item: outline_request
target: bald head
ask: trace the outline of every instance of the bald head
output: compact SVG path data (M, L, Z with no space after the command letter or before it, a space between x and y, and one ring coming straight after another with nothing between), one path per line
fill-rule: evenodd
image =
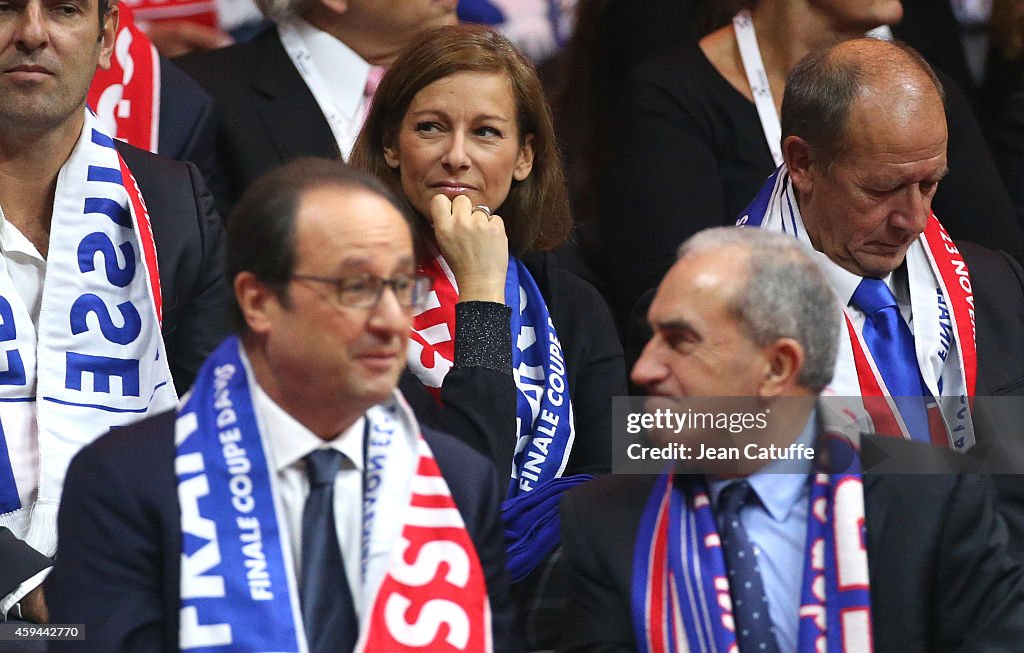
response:
M847 138L854 107L862 100L872 108L883 112L888 123L894 126L909 124L927 115L931 119L940 112L944 121L943 88L931 68L916 51L902 43L867 38L845 41L810 54L797 64L788 77L783 100L781 119L783 142L790 136L798 136L811 147L819 164L829 166L849 143Z
M783 152L803 222L812 245L839 266L860 277L883 278L902 264L909 248L925 230L938 184L947 172L947 129L940 84L917 54L902 45L859 38L830 47L801 61L789 76L783 107Z

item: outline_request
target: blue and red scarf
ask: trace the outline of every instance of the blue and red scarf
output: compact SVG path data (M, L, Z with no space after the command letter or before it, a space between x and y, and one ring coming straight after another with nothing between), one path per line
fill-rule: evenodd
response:
M671 470L658 478L642 516L634 553L632 610L638 648L643 653L668 653L677 651L736 652L737 648L728 577L707 484L701 476L676 476ZM872 649L870 596L867 557L864 536L864 509L862 479L860 473L820 474L813 475L805 550L797 651L811 653L824 650L832 652L869 653Z
M182 533L179 647L191 651L307 651L289 540L278 501L276 468L253 403L254 384L236 337L229 337L210 355L199 371L194 386L182 403L176 423L176 469ZM365 507L378 486L395 481L404 489L404 501L387 516L402 523L400 532L391 544L385 567L372 575L381 579L372 587L352 587L369 598L361 622L357 653L384 651L391 653L478 651L488 653L493 650L491 612L483 566L444 477L407 404L396 391L391 399L367 410L367 459L380 466L379 480L364 493L363 536L378 540L385 537L384 519L372 519ZM395 456L390 450L404 446L411 456Z
M505 304L511 308L512 370L517 390L516 445L507 498L503 505L509 567L514 582L525 578L559 543L558 496L566 489L593 477L589 475L563 476L575 438L575 426L564 353L544 298L531 274L521 260L510 256L505 287ZM443 257L439 254L423 265L423 273L431 277L433 286L426 305L414 318L408 360L409 368L439 400L444 377L454 364L455 305L459 296L455 278ZM547 486L557 479L557 485Z
M933 444L963 451L975 444L972 411L963 408L972 407L977 385L977 356L973 288L964 257L933 212L923 232L907 251L906 262L914 324L915 351L920 372L931 396L927 396ZM836 396L863 397L863 431L910 438L910 434L868 348L851 320L851 308L843 306L847 334L840 339L834 376L829 388ZM737 221L737 226L761 228L790 235L812 247L786 166L782 164L768 179ZM835 264L821 255L817 260L823 268Z

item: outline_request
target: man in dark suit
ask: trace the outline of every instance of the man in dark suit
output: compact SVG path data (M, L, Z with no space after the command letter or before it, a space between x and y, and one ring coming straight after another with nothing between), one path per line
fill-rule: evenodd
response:
M59 523L62 542L56 568L47 585L53 618L86 623L88 651L174 651L201 640L248 650L293 650L303 631L311 651L350 651L361 633L369 650L393 650L389 637L413 650L436 650L438 637L483 651L493 623L494 650L514 650L496 474L488 461L448 435L420 428L395 386L402 371L413 310L427 297L427 285L416 273L411 231L396 200L374 179L335 161L300 159L263 177L243 195L228 229L229 276L233 279L241 337L229 339L208 359L180 411L163 414L103 437L73 461ZM233 506L240 520L268 519L239 537L260 539L259 558L267 561L256 601L249 565L231 567L238 540ZM293 587L302 617L291 614L288 587ZM247 610L270 605L270 598L278 602L254 619ZM320 477L323 458L335 459L334 468ZM266 525L281 525L280 537L273 542ZM449 571L435 576L435 564L447 564ZM265 639L293 632L287 641ZM217 577L219 590L205 595ZM269 633L250 626L268 623ZM210 520L217 529L196 527ZM441 473L429 473L435 459ZM265 462L252 453L265 450Z
M739 223L789 233L821 253L817 259L840 299L850 327L841 342L833 388L839 394L921 395L936 405L948 433L934 438L959 451L970 447L975 439L971 428L948 415L968 395L1019 394L1024 381L1024 358L1019 347L1007 347L1004 337L1024 326L1024 275L1011 257L979 246L954 244L931 212L931 201L947 169L947 132L941 87L927 63L906 46L873 39L854 39L811 54L794 68L787 81L781 116L785 162L743 213ZM928 426L917 418L926 416L924 402L908 402L900 407L904 435L929 441ZM893 334L888 336L876 313L895 307ZM872 415L875 430L882 432L893 416ZM872 360L878 371L870 375L860 359ZM918 367L899 379L901 367ZM875 309L878 301L885 301L886 309Z
M846 318L831 390L842 396L897 397L896 402L865 400L865 430L910 438L965 452L977 444L1002 447L1000 440L1020 440L1021 406L986 399L990 396L1020 396L1024 387L1024 353L1011 336L1024 330L1024 272L1008 254L952 240L930 208L947 167L948 134L941 87L927 62L903 44L856 38L808 55L790 72L782 105L782 148L785 161L743 213L739 223L790 234L817 249L819 263L840 300ZM1024 542L1024 484L1016 477L996 477L1001 510L1008 521L1015 550ZM994 408L1006 416L993 420L977 414ZM971 397L974 410L962 410Z
M825 426L837 425L829 405L815 401L831 378L840 326L833 293L807 250L792 238L757 230L717 229L702 232L682 245L679 259L663 281L648 313L654 336L633 369L633 380L653 395L648 407L670 405L667 398L731 397L766 418L766 426L737 434L685 429L668 437L652 431L656 445L685 444L695 453L663 476L610 476L570 492L562 503L563 540L569 569L569 613L561 651L675 651L663 637L688 638L691 651L702 636L727 651L734 641L741 653L819 649L898 651L1015 650L1024 631L1024 569L1008 556L1006 529L994 511L991 485L983 477L954 475L872 476L833 462L827 477L815 456L751 459L746 445L805 452ZM888 438L862 441L864 454L877 443L903 464L902 472L960 462L966 459L924 444ZM739 450L737 458L696 460L698 446ZM679 622L672 619L670 594L678 601ZM650 527L665 514L665 530Z
M214 99L217 140L217 159L225 188L217 203L222 212L235 203L246 187L267 170L302 155L348 159L382 70L391 64L405 44L427 29L456 23L455 0L346 0L342 2L282 0L263 0L256 4L277 24L247 43L190 55L174 61L202 85Z
M197 169L115 143L84 104L95 69L109 66L119 12L105 1L87 0L56 11L46 3L30 0L5 13L0 25L0 236L0 305L4 368L0 381L0 515L0 616L45 623L47 613L40 586L56 546L56 514L67 464L80 447L112 428L171 407L190 384L202 360L226 334L226 287L223 283L223 229Z

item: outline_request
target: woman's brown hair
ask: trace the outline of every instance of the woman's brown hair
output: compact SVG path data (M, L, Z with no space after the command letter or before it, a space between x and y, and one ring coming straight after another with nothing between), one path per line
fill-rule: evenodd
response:
M513 181L508 197L500 208L512 253L518 255L530 250L551 250L568 240L572 228L562 167L555 140L550 110L533 64L506 39L488 28L471 25L455 25L428 31L407 47L388 71L376 92L369 114L348 162L377 176L400 197L404 197L399 170L387 166L383 148L394 143L403 119L416 94L430 84L459 72L501 73L509 80L516 108L520 143L525 143L526 134L533 134L534 161L531 174L523 181ZM416 222L421 230L428 228L425 219Z

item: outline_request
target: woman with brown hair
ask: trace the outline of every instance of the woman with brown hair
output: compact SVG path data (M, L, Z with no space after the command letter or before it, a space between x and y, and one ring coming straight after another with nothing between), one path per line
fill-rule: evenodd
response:
M482 27L456 26L430 31L406 50L383 78L350 162L377 175L406 201L420 240L422 272L434 280L429 306L415 317L408 363L418 382L401 386L421 417L450 432L491 457L501 474L512 473L504 512L513 580L523 579L557 544L557 497L573 475L609 469L611 456L611 396L625 394L625 374L621 350L605 302L591 286L556 266L548 252L567 240L571 228L563 176L547 104L532 64L502 36Z

